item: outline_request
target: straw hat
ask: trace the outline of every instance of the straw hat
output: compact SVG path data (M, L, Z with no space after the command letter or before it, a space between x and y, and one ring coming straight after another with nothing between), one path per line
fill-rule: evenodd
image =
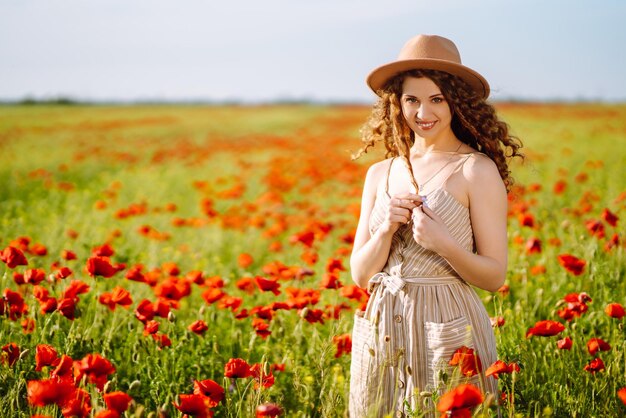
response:
M466 82L485 99L489 96L490 89L487 80L477 72L461 64L460 54L455 44L448 39L440 36L420 34L409 40L401 50L397 60L374 69L367 77L367 84L375 93L382 88L389 79L401 72L414 69L426 69L443 71L458 76Z

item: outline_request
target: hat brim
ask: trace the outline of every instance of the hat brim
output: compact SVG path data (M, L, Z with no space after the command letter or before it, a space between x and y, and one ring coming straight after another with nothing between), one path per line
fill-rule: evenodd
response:
M370 88L377 94L379 90L383 88L386 82L392 77L404 71L416 69L426 69L443 71L458 76L468 83L473 89L485 99L489 96L490 88L486 79L477 72L461 64L454 63L446 60L423 58L421 59L401 60L386 64L375 69L369 74L366 80Z

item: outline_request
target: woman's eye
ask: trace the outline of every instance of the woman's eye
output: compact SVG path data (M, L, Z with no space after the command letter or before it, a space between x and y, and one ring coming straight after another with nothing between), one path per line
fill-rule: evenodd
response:
M418 101L414 98L408 98L407 97L406 102L410 103L414 103Z
M437 98L433 98L433 102L436 103L441 103L443 100L443 98L439 97L435 97Z

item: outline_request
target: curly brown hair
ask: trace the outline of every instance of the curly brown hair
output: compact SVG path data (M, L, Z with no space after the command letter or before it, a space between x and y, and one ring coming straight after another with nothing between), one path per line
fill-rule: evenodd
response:
M459 140L490 157L495 163L508 192L514 183L509 170L507 160L517 156L524 160L525 155L517 151L523 146L520 140L509 133L509 125L498 119L495 108L476 92L461 78L445 72L433 70L409 70L392 77L378 93L379 97L373 108L370 116L361 129L362 141L365 145L352 156L352 161L357 159L378 142L383 141L386 148L385 158L400 155L412 173L412 167L409 156L411 147L414 143L414 133L405 122L400 101L404 79L408 76L429 78L438 86L449 105L452 116L451 129ZM413 178L414 187L418 187Z

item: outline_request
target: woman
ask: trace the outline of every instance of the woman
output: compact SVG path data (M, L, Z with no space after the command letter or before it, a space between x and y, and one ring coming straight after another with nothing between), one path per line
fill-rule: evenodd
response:
M419 35L406 42L397 61L376 68L366 81L379 98L362 133L365 145L356 158L378 142L384 142L388 159L371 165L366 175L361 211L350 262L353 280L371 294L366 310L356 313L353 333L349 409L351 418L370 416L406 416L418 411L433 415L436 406L433 397L461 383L472 383L497 400L496 380L479 372L497 360L495 340L487 312L471 285L494 292L504 283L507 269L507 191L511 184L504 148L512 149L508 157L523 156L516 151L522 146L509 134L507 125L498 119L492 106L485 102L489 94L489 85L481 75L462 64L456 45L441 36ZM455 352L465 362L460 369L448 365Z

